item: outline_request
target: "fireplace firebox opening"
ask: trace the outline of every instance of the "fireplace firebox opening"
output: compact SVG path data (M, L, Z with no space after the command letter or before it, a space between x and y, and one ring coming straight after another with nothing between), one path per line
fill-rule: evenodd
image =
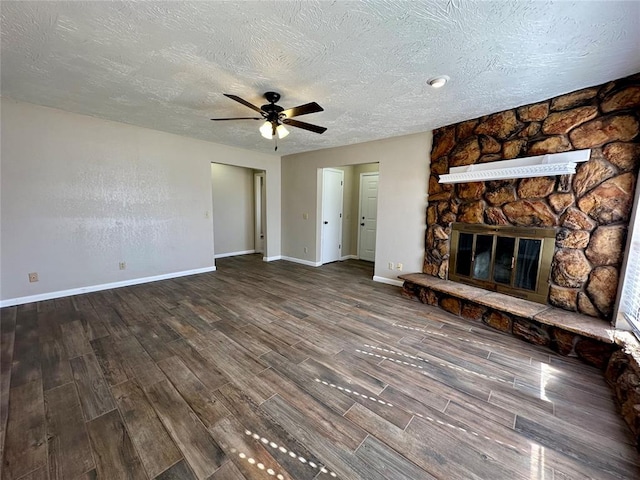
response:
M533 301L546 304L549 290L549 279L555 246L556 230L552 228L537 228L455 223L452 226L449 266L449 279L457 282L469 284Z

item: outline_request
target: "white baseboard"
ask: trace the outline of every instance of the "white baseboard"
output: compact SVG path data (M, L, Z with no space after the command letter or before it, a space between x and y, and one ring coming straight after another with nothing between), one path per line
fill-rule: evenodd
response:
M247 250L243 251L240 251L227 253L217 254L214 255L214 259L222 258L227 257L243 255L256 253L256 251L254 250Z
M384 277L378 276L374 276L373 279L376 282L392 285L402 287L404 282L401 280L391 279Z
M284 257L281 256L280 255L276 256L268 257L264 256L263 259L264 262L268 262L280 260Z
M314 262L306 260L293 257L282 256L281 259L296 263L313 267L318 267L322 265L322 263L320 262Z
M340 258L340 261L342 261L350 259L358 259L360 258L356 255L345 255Z
M75 295L129 286L186 276L216 271L216 266L202 268L147 277L133 279L122 281L58 291L45 293L29 296L13 298L13 299L0 300L0 307L6 307L47 300Z

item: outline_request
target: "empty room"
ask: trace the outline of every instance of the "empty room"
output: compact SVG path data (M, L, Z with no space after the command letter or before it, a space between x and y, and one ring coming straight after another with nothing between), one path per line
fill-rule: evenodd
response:
M485 480L640 479L640 1L343 0L339 1L0 1L0 7L0 478L10 480L75 479L225 480Z

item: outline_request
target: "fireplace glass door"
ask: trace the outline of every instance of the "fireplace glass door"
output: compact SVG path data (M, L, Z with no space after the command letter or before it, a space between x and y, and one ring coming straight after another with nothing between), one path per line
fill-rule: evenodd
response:
M487 280L490 278L491 266L494 248L494 237L490 235L475 235L475 249L472 256L473 260L473 278L480 280Z
M461 233L459 237L458 250L458 261L456 264L456 273L463 276L470 276L471 271L474 235L467 233Z
M514 286L517 288L522 288L528 290L535 290L536 286L538 269L539 266L542 241L536 239L520 238L518 252L516 263L516 276Z
M546 304L548 291L548 280L555 241L555 229L535 228L503 227L480 225L454 224L451 237L450 280L477 285L487 289L510 294Z
M512 273L514 266L514 259L516 239L512 237L496 236L496 252L494 264L493 281L502 284L510 285L512 280Z

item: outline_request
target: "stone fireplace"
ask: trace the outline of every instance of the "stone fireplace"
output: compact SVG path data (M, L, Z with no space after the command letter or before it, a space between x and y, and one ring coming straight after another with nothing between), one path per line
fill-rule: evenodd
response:
M606 377L620 405L621 412L640 446L640 389L636 381L640 373L640 348L632 334L611 328L611 323L640 163L640 74L563 95L547 100L443 127L434 131L426 217L425 254L422 273L404 274L403 294L473 322L479 322L528 342L547 347L562 355L575 356L588 363L607 370ZM494 229L505 232L514 227L528 230L541 228L552 232L549 273L538 276L536 283L547 277L548 292L539 292L541 304L493 291L497 287L448 281L462 274L468 278L475 276L474 252L478 255L477 238L467 237L467 264L458 272L460 250L453 256L451 246L459 232L484 235ZM449 174L451 168L590 148L589 160L578 166L575 174L449 184L440 182L440 176ZM517 255L506 256L501 262L497 278L513 283ZM498 246L495 237L490 244L495 265ZM502 249L511 250L511 242L501 243ZM495 268L487 273L495 283Z
M555 233L547 293L543 293L543 302L563 309L609 320L612 315L640 160L640 74L564 95L547 100L437 129L434 133L431 164L423 273L445 279L457 276L451 270L451 239L455 224L470 225L553 229ZM590 159L579 166L575 175L475 182L452 185L439 183L439 176L447 173L453 167L583 149L591 148Z

